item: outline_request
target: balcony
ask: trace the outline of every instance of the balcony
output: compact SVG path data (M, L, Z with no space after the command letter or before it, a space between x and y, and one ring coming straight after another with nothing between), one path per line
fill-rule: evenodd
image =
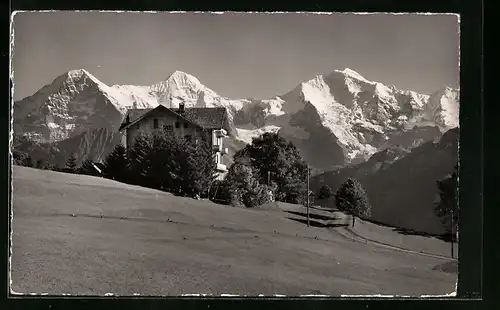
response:
M218 163L217 164L216 170L220 172L226 172L227 170L227 169L226 165Z
M222 152L223 148L222 149L222 145L219 145L215 144L213 145L212 146L212 150L219 152Z
M226 137L227 135L227 131L223 129L218 129L220 130L214 130L214 133L216 137Z

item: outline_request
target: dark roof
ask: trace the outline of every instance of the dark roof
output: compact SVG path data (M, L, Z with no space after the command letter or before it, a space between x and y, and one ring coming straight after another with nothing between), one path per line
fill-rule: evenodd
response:
M170 109L181 115L191 122L196 124L201 127L209 129L222 128L225 120L226 109L222 107L215 108L185 108L184 113L179 113L179 109Z
M224 107L208 108L185 108L183 113L179 113L179 108L168 108L164 106L158 106L157 108L151 109L129 109L120 127L120 130L126 127L130 124L142 117L153 110L160 108L166 108L174 113L179 115L186 119L186 120L203 128L208 129L224 128L224 126L226 119L226 110ZM129 118L127 122L127 117Z

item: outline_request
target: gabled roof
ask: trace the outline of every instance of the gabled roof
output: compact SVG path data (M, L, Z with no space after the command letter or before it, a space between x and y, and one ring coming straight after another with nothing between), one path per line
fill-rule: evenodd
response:
M129 109L118 130L124 129L138 122L151 112L158 109L166 109L179 117L193 124L206 129L210 129L223 128L226 120L226 109L222 107L212 108L185 108L183 113L179 113L179 109L168 108L162 105L161 105L153 109Z
M208 129L222 128L223 127L226 115L226 109L222 107L217 107L215 108L185 108L183 113L181 115L191 122L196 124L203 128ZM170 109L173 111L180 114L178 109Z

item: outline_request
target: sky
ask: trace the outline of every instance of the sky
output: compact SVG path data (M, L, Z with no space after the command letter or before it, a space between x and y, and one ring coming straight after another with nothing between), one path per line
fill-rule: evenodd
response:
M317 75L347 68L353 69L368 79L401 88L429 94L445 86L459 87L459 21L456 15L402 15L382 14L370 15L348 14L262 14L155 13L47 12L19 12L14 17L14 43L11 68L14 72L14 99L18 100L30 95L69 70L84 68L108 85L120 84L149 85L165 79L176 70L184 71L197 77L203 84L225 97L266 99L288 92L299 84Z

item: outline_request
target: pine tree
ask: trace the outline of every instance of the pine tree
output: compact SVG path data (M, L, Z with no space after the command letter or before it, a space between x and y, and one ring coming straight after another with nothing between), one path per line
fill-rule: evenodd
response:
M210 186L214 181L216 177L216 168L215 155L210 145L202 142L198 143L195 141L186 141L185 145L187 152L187 156L184 161L180 162L184 165L184 178L183 183L185 192L193 195L194 196L198 196L207 191Z
M132 184L143 186L148 186L148 182L147 178L148 172L150 167L151 155L147 155L151 153L152 148L151 137L144 135L140 135L135 138L134 143L127 154L128 156L129 180Z
M440 199L435 208L436 215L440 217L443 224L447 233L451 235L453 241L455 237L453 233L457 231L458 227L459 214L458 195L458 165L456 165L452 174L447 177L443 180L437 181L437 185Z
M371 216L371 207L369 203L367 194L360 183L356 180L352 179L348 179L343 183L337 191L335 195L336 205L339 210L347 213L352 216L352 225L354 228L355 220L355 216L360 217L362 216L367 217Z
M81 166L78 170L79 174L89 175L93 176L97 176L98 174L98 173L95 168L92 160L87 159L87 160L84 161Z
M151 147L148 154L147 153L143 160L148 163L149 163L145 172L145 178L150 186L161 190L172 191L178 191L182 179L181 176L181 163L188 155L181 139L168 132L163 132L163 133L150 136L146 138L151 140Z
M104 162L104 166L103 173L106 178L112 179L121 182L127 182L127 165L128 167L127 159L127 155L125 147L121 144L117 144L114 148L112 152L105 158Z
M76 173L77 163L77 159L74 153L70 154L66 161L65 170L67 172L72 173Z

